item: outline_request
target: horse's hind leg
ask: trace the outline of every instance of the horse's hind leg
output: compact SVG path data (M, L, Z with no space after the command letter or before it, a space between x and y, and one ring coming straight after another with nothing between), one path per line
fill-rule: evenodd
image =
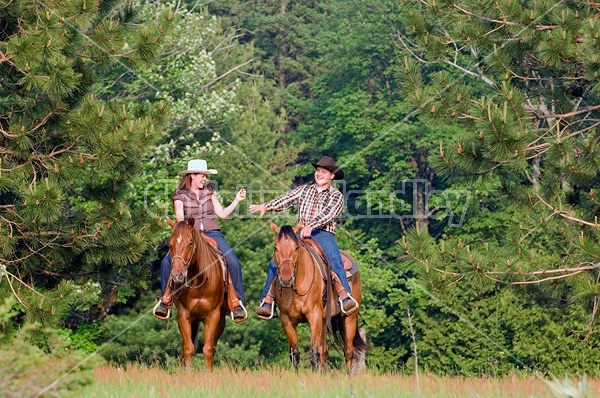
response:
M354 365L354 339L356 335L357 331L357 312L348 316L342 318L342 320L344 331L344 354L346 365L346 369L348 373L352 373Z
M356 337L360 342L362 340L359 335L357 338L358 326L358 311L348 316L342 318L342 325L344 333L344 354L346 365L346 369L349 374L355 371L355 365L354 361L357 354L357 350L354 344ZM359 304L362 303L362 290L360 273L356 273L350 280L353 296ZM366 343L362 344L358 344L358 352L364 353Z
M194 345L194 353L197 353L199 349L199 342L197 338L197 335L199 327L199 321L193 321L191 325L191 338L192 342Z

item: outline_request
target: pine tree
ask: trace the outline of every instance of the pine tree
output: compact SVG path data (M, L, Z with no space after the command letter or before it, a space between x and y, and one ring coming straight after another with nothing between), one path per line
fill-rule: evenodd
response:
M103 75L117 64L132 72L156 57L173 16L166 10L158 23L150 25L136 18L134 7L109 1L91 0L32 1L31 0L0 1L0 77L0 270L1 292L15 294L29 315L34 314L32 304L53 310L63 302L65 292L63 283L59 294L52 294L63 280L79 283L91 279L100 284L105 301L101 311L126 291L132 280L141 279L145 271L138 261L153 244L152 224L157 224L142 209L130 207L132 183L142 170L143 155L149 152L161 134L159 126L165 115L164 105L131 108L117 96L96 95L93 88L104 85Z
M430 278L442 284L465 278L485 277L490 280L530 287L530 293L538 286L537 298L553 304L579 303L590 313L583 337L588 339L597 314L600 295L598 284L600 261L597 185L600 181L598 126L599 112L598 79L600 52L600 25L597 17L599 9L597 3L584 1L492 2L471 0L455 2L407 2L405 6L406 26L398 42L413 54L404 64L408 97L421 118L431 125L457 124L467 132L440 146L436 170L450 181L472 182L475 189L483 183L496 186L489 201L506 206L502 238L486 240L485 245L473 247L456 240L440 244L425 256L419 247L433 244L429 238L413 233L408 238L404 249L413 264L429 264ZM440 65L450 66L463 74L459 78L439 71ZM488 90L480 90L472 82L488 85Z

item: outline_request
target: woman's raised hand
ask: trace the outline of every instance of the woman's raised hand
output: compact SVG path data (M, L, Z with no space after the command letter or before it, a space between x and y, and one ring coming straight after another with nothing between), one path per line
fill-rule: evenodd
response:
M236 195L236 199L239 203L240 202L244 200L245 200L246 196L246 190L244 189L240 189Z

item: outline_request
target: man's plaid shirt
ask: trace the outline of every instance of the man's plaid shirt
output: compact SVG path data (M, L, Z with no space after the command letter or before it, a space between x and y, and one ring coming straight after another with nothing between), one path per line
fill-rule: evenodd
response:
M344 196L339 190L330 186L328 189L318 192L316 188L316 184L310 184L297 187L289 192L270 201L265 204L267 210L278 211L284 210L298 203L298 220L305 220L305 225L315 229L321 229L329 232L335 235L336 229L335 219L342 211L344 203Z

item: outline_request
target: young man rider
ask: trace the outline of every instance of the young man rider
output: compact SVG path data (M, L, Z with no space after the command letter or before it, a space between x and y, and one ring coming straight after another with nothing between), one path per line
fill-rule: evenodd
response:
M351 295L351 289L344 268L340 252L335 239L336 226L335 219L342 211L344 203L344 197L342 193L331 185L333 179L340 180L344 178L344 171L337 166L335 160L328 156L324 156L316 163L311 163L315 168L314 183L300 186L264 204L254 204L249 206L250 212L264 214L268 211L282 211L294 205L298 205L298 220L304 221L304 226L299 233L301 238L312 238L322 246L325 256L330 266L343 286L343 290L339 294L342 304L342 310L346 315L358 310L358 304ZM267 279L261 297L261 304L256 310L257 315L263 319L271 319L274 313L273 298L269 292L277 271L277 266L272 258L267 271Z

